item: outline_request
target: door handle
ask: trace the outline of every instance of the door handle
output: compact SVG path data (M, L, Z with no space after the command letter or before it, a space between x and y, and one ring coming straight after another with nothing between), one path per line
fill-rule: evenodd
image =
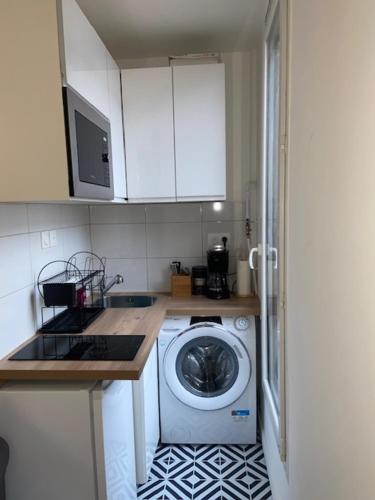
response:
M250 269L255 270L255 268L253 258L255 253L259 254L258 253L258 247L254 247L250 250L249 257L249 265Z
M278 269L278 249L275 247L269 247L269 254L272 259L273 255L275 256L274 258L274 262L273 269L276 270Z

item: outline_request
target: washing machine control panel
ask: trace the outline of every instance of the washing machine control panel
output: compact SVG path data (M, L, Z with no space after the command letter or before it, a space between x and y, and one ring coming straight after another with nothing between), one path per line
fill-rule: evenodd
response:
M248 329L250 325L250 321L248 317L244 316L240 316L234 319L234 325L237 331L243 331Z

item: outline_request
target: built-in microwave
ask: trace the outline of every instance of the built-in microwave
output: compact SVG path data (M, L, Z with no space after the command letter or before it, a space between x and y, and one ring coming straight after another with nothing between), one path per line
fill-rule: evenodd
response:
M70 87L63 87L63 93L65 117L67 143L70 189L70 195L74 197L112 200L114 196L111 150L111 143L110 122L104 115Z

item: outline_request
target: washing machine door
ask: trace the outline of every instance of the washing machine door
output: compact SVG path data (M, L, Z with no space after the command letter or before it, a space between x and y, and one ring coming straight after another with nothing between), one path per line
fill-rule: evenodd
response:
M165 354L164 361L164 375L169 388L180 401L193 408L203 410L216 410L230 405L242 395L248 384L251 374L251 362L247 351L240 339L230 332L215 324L197 324L181 333L172 341Z

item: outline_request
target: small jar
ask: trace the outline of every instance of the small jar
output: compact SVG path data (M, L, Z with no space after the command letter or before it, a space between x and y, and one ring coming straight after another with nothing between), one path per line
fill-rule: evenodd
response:
M192 294L195 295L204 295L206 291L207 273L207 266L193 266L192 269Z

